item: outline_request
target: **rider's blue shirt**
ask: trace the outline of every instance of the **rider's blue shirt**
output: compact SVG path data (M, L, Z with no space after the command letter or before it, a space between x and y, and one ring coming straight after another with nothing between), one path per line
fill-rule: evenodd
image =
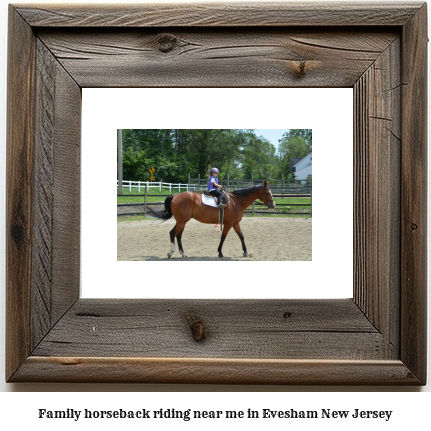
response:
M218 178L213 176L210 176L209 184L208 185L208 191L217 190L217 188L214 184L214 183L218 184Z

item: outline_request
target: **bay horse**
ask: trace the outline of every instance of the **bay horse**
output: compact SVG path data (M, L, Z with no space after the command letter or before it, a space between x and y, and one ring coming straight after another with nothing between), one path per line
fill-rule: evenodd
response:
M167 253L170 259L175 251L175 237L177 240L179 250L183 258L187 257L184 251L181 240L186 223L192 218L202 223L211 224L218 223L218 208L208 206L203 204L201 200L201 194L189 191L176 195L167 197L164 203L165 207L164 211L157 211L147 206L148 212L154 216L166 221L173 216L176 221L176 226L170 231L171 251ZM224 209L224 224L221 238L218 250L218 257L223 258L222 247L229 230L233 227L241 241L244 257L248 256L243 234L240 227L240 223L245 210L249 206L257 199L261 200L269 209L274 209L275 205L269 184L266 180L263 184L249 187L231 192L224 192L229 194L230 202Z

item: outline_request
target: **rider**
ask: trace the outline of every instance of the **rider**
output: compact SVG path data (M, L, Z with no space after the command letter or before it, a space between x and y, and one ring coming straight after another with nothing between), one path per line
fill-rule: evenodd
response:
M210 176L208 186L208 190L211 194L212 195L218 198L217 204L219 208L222 204L223 192L223 188L222 186L218 184L218 180L217 175L218 177L219 172L217 168L212 168L210 171Z

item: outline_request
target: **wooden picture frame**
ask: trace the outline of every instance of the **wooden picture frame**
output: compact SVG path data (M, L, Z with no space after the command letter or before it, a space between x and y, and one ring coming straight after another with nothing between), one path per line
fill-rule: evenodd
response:
M350 3L307 4L255 3L176 5L11 5L9 15L7 154L7 300L6 380L10 382L142 382L260 384L424 385L426 381L426 282L427 194L426 77L427 16L425 3L400 4ZM354 91L354 299L328 300L93 300L80 298L80 149L81 87L177 87L352 87Z

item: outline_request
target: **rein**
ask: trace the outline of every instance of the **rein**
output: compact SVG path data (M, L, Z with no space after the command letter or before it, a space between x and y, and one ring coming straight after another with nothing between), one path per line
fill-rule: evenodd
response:
M274 205L275 204L273 199L271 195L271 199L270 200L268 194L267 189L268 188L264 187L263 188L264 193L266 200L265 206L266 205L269 210L270 208L270 203L271 201Z

